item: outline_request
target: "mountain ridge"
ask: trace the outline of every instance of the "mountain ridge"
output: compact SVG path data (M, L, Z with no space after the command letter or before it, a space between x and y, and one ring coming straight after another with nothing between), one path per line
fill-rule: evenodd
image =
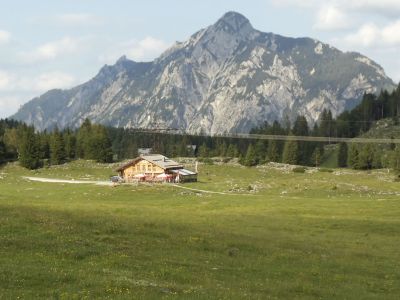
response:
M342 52L331 46L310 38L289 38L272 33L265 33L254 29L247 18L235 12L228 12L214 24L195 33L185 42L176 43L152 62L135 62L123 56L112 66L105 65L93 79L72 89L50 91L24 105L13 117L34 125L39 129L50 128L56 124L61 128L79 126L85 118L107 125L122 127L150 127L156 122L169 127L177 127L192 133L203 132L213 134L228 132L246 132L263 121L281 120L286 117L293 119L299 113L305 115L310 122L316 121L323 108L331 109L335 115L356 105L365 92L374 92L395 87L393 81L387 77L382 67L368 58L355 52Z

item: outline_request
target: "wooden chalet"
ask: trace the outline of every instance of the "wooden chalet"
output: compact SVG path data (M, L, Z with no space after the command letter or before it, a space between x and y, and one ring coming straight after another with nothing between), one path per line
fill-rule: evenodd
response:
M162 155L156 154L151 155L142 155L117 169L120 177L124 179L125 182L135 182L139 181L150 182L190 182L197 181L197 173L187 170L180 164Z

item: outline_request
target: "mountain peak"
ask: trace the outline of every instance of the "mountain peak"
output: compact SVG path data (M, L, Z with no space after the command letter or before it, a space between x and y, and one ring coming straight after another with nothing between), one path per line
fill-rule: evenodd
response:
M115 65L105 65L94 79L69 90L48 93L23 106L13 118L32 124L38 129L53 128L55 123L62 128L81 124L86 117L97 123L127 128L143 128L151 126L151 120L157 120L169 127L181 128L190 133L204 132L212 135L227 132L245 133L262 122L280 121L287 117L293 121L298 114L303 115L312 123L318 120L323 109L330 109L334 115L356 106L364 94L394 88L394 84L375 62L359 54L347 54L314 40L308 38L294 39L254 30L247 18L237 12L228 12L214 24L193 34L187 41L174 46L153 62L141 63L121 57Z
M122 64L128 61L130 60L128 60L126 55L121 56L117 61L116 64Z
M235 32L240 32L243 28L248 27L252 28L250 22L246 17L239 13L232 11L226 13L219 19L215 25L218 29L219 28L226 30L229 28L229 29Z

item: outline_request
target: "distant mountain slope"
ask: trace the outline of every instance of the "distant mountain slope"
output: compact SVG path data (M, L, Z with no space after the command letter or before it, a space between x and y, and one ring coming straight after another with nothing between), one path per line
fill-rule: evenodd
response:
M323 108L331 109L334 115L355 106L365 92L375 92L385 88L391 89L395 85L378 64L358 53L344 53L324 43L308 38L289 38L271 33L265 33L255 30L244 16L230 11L214 24L196 33L185 43L177 43L153 62L137 63L122 57L112 66L104 66L91 81L69 90L53 90L27 103L12 117L33 124L40 129L50 128L56 124L60 127L80 125L85 118L108 125L123 127L151 127L154 122L160 122L168 126L181 128L193 133L203 132L213 134L228 132L246 132L262 121L280 120L286 116L293 118L298 114L303 114L311 121L317 120Z

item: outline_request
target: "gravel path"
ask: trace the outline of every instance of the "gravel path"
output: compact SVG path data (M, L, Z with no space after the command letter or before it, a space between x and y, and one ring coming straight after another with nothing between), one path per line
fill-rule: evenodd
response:
M59 183L78 184L91 184L107 186L112 186L113 184L112 182L106 181L99 181L79 180L75 180L55 179L47 178L33 177L22 177L25 179L32 181L42 182L55 183Z

